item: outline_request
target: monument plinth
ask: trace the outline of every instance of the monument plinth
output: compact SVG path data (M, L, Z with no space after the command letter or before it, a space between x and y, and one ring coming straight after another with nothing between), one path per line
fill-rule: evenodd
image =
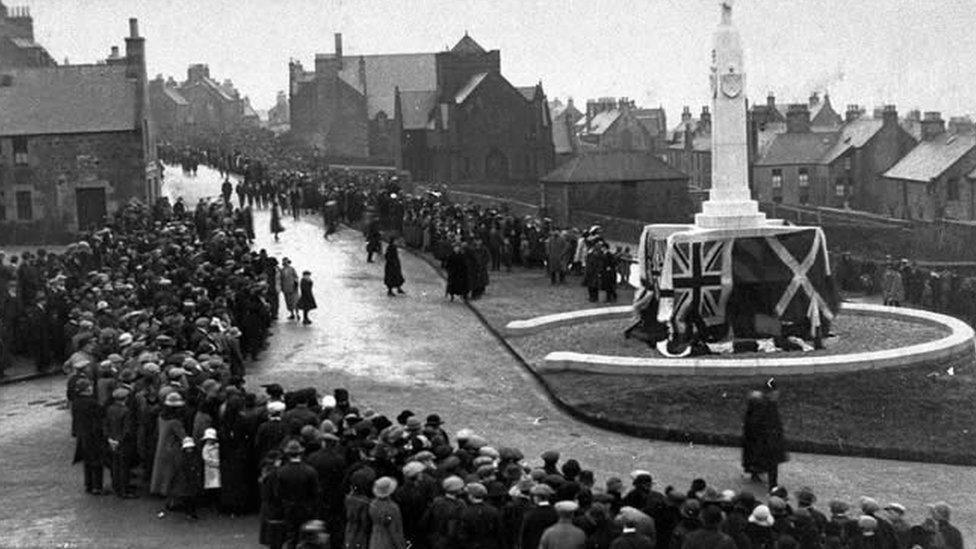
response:
M639 254L641 289L634 303L650 333L662 334L661 324L667 325L670 340L707 341L784 336L815 337L830 323L839 308L839 299L832 280L823 231L818 227L785 226L780 220L768 220L750 194L747 130L746 79L740 34L732 23L732 0L721 1L721 20L714 34L710 76L712 95L712 183L709 196L693 225L647 225L642 236Z
M746 86L741 39L731 20L732 0L725 0L722 4L722 18L713 38L711 85L713 106L712 131L712 182L709 198L702 206L702 212L695 217L695 225L704 229L737 228L753 228L768 224L765 215L759 211L757 203L750 197L748 173L747 110L745 92Z

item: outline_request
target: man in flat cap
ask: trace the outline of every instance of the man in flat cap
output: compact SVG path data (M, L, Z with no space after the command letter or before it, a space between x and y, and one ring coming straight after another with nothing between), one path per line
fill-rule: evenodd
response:
M130 393L128 389L119 387L112 392L112 401L106 409L104 430L107 441L111 459L111 473L113 491L118 498L132 498L136 497L129 487L129 477L130 467L135 448L135 419L126 403Z
M558 502L553 506L558 516L558 522L545 530L539 544L539 549L585 549L586 537L584 531L573 524L573 517L580 506L574 501L564 501Z
M314 468L302 461L304 449L298 440L292 439L286 443L283 451L286 457L284 462L275 473L275 482L274 497L284 519L286 536L293 543L297 541L300 528L303 524L319 515L321 502L318 476Z
M555 494L552 488L544 484L538 484L531 489L531 494L535 507L530 509L525 513L520 533L521 547L539 547L539 543L545 530L557 522L558 518L557 513L550 503L551 499Z
M502 534L502 521L500 511L485 502L488 492L486 487L480 483L471 483L466 486L468 504L461 514L460 533L461 542L463 547L474 549L489 549L497 547Z
M435 498L428 509L422 520L424 531L427 532L429 546L433 549L444 549L460 547L460 528L461 518L466 505L460 497L464 490L464 481L456 476L449 476L442 481L442 489L444 494Z

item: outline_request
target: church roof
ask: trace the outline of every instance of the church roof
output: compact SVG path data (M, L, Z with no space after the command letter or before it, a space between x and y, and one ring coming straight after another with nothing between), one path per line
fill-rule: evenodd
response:
M393 54L350 56L344 57L343 68L338 74L345 82L366 96L368 117L372 119L381 111L392 117L394 110L395 90L398 86L402 90L432 90L437 88L435 54L429 52L419 54ZM360 76L360 66L362 62L365 79L365 89ZM330 53L321 57L334 58Z
M489 74L486 72L482 72L471 77L458 91L455 96L455 102L459 104L463 103L468 97Z
M400 96L401 115L402 117L404 130L433 129L431 114L437 103L437 93L433 90L427 91L401 91Z
M976 136L969 134L952 134L944 133L929 140L923 140L904 157L884 174L886 178L928 182L938 177L976 147Z
M451 50L452 53L461 54L483 54L487 52L472 38L466 33Z
M542 178L546 182L569 183L620 182L688 180L687 175L671 167L652 154L636 151L601 151L575 156Z
M535 97L536 90L536 86L520 86L515 88L520 92L519 93L523 95L527 101L532 101Z
M43 68L9 69L3 72L12 77L11 86L0 87L0 135L68 134L135 130L137 126L135 109L136 95L135 82L125 77L126 67L121 65L86 65Z

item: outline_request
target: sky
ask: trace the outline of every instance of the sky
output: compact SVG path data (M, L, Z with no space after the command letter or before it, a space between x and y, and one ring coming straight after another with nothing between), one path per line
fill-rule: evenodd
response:
M230 78L258 110L271 107L279 90L288 90L288 59L298 59L310 70L315 53L332 53L334 32L342 32L345 55L441 51L454 45L466 31L486 49L500 49L503 75L518 87L542 82L549 98L573 96L578 105L598 96L629 97L642 106L664 106L672 123L687 104L697 113L708 100L708 71L712 34L720 15L719 0L44 0L2 0L8 5L28 5L34 17L36 38L59 61L66 57L73 63L88 63L107 57L112 44L123 48L129 17L138 17L142 35L146 37L149 78L161 73L183 79L189 63L207 63L215 80ZM942 111L944 117L976 112L976 4L971 0L737 0L733 20L743 37L747 91L753 102L763 102L770 91L781 104L805 100L812 91L829 92L836 111L843 112L847 104L875 105L896 104L902 114L911 108Z

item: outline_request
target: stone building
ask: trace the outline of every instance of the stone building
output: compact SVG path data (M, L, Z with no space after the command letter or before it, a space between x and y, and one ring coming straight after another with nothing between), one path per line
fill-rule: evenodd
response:
M153 119L163 139L170 139L190 133L203 131L220 132L230 131L243 126L258 126L261 120L246 96L242 97L230 80L219 83L211 77L209 66L205 64L193 64L188 67L186 80L178 83L171 77L164 81L162 75L158 75L149 85Z
M288 101L288 95L283 91L279 91L276 99L276 103L268 112L268 116L267 127L277 134L287 132L290 128L290 109Z
M889 216L910 219L933 220L942 219L976 220L976 135L968 131L961 133L948 133L940 112L926 112L921 121L921 140L912 150L884 173L882 204Z
M551 218L560 226L579 226L593 224L592 214L638 220L650 223L689 222L694 210L688 191L688 176L672 168L652 154L638 151L597 151L578 155L541 179L541 201Z
M558 98L549 102L550 117L552 121L551 126L552 139L554 148L555 164L558 167L579 153L580 145L575 129L575 124L585 115L575 107L573 98L568 98L564 105Z
M486 51L467 34L450 50L434 53L345 56L340 33L335 36L335 54L316 54L314 71L306 72L298 61L290 63L291 134L330 155L387 163L410 171L415 180L459 181L474 180L535 180L550 169L554 162L548 105L542 86L515 87L500 73L500 51Z
M907 153L914 145L914 140L899 124L897 111L893 105L885 107L881 118L862 118L860 109L855 106L849 107L847 121L836 130L825 126L815 127L807 104L793 104L787 112L786 131L774 134L753 167L753 189L759 201L796 205L824 206L855 209L879 212L879 197L884 191L880 176Z
M636 113L637 109L634 101L625 97L618 100L611 98L604 98L594 101L588 101L586 112L575 124L577 138L584 150L607 150L652 152L655 145L651 133L637 117Z
M699 118L693 118L690 107L685 106L682 113L681 122L670 130L668 144L666 151L666 160L669 165L688 175L692 194L699 200L707 199L707 190L711 188L711 114L708 106L703 106Z
M0 68L33 67L53 66L57 64L44 47L34 41L33 20L28 7L7 7L0 1Z
M125 57L115 55L98 64L0 69L0 239L5 241L34 242L59 240L78 230L100 225L106 217L130 199L152 201L158 197L160 180L156 162L155 141L149 116L144 38L140 37L136 19L130 19L130 34L125 40Z

